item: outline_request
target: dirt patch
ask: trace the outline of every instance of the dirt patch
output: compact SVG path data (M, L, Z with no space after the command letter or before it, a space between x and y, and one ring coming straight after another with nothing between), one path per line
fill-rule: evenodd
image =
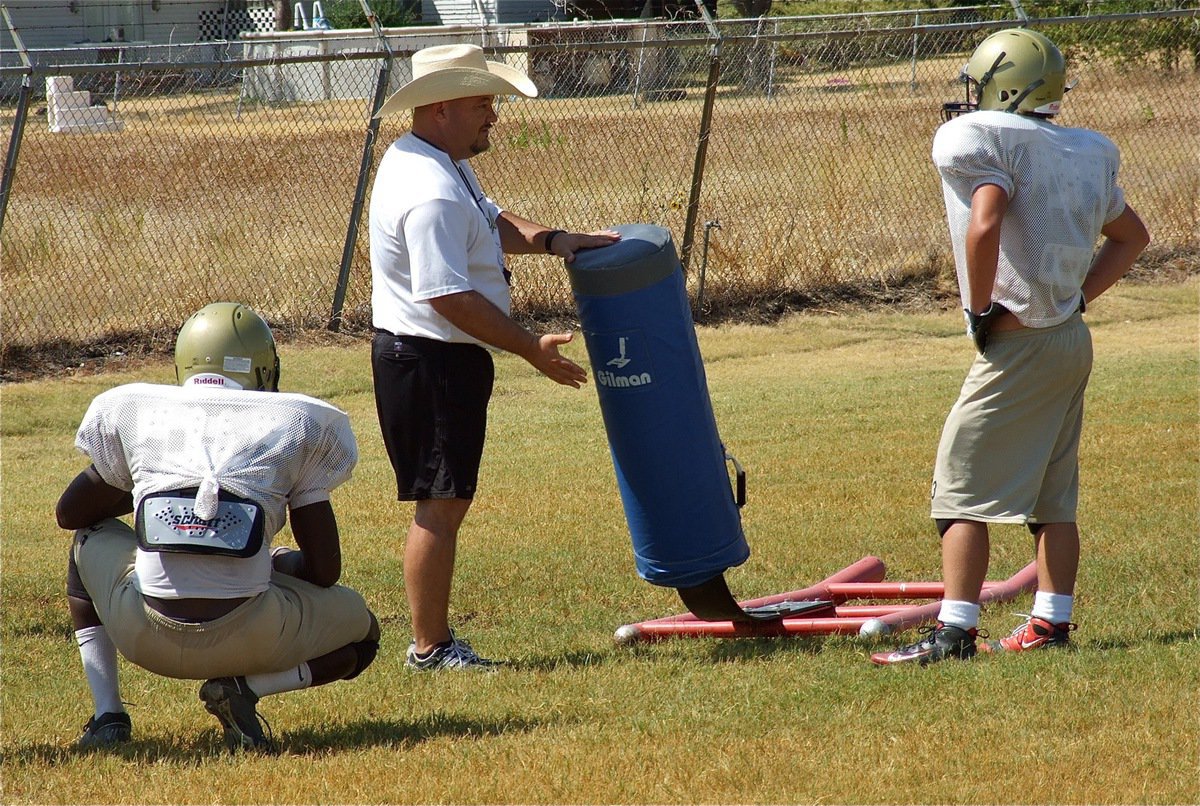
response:
M922 275L887 283L843 283L806 291L785 291L739 295L728 293L706 302L702 310L692 312L697 323L712 326L728 323L771 324L794 312L843 316L868 311L923 313L958 308L958 291L936 276ZM32 346L4 347L0 359L0 385L53 377L89 376L132 369L171 360L175 332L129 332L96 343L60 342ZM1150 250L1121 282L1125 283L1163 285L1183 282L1200 274L1200 249L1169 253ZM301 329L273 328L280 345L313 346L336 346L362 343L372 334L368 321L346 320L338 333L321 328ZM576 312L545 307L515 317L530 329L568 331L579 329Z
M32 346L5 346L0 364L0 385L46 378L89 376L135 369L172 360L176 332L158 331L136 332L132 331L94 342L58 341ZM335 333L320 329L304 330L275 326L273 331L278 343L305 346L335 345L359 340L367 333Z

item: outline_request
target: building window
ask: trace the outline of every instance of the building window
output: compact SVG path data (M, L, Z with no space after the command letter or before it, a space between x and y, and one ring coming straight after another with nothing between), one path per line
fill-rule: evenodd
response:
M143 13L145 4L144 0L79 0L83 18L85 40L93 42L137 41L144 39Z

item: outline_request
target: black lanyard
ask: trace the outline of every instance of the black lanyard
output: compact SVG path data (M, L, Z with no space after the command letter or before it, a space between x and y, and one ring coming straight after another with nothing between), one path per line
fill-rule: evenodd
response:
M474 187L471 183L465 172L458 162L452 158L451 159L447 152L447 156L466 187L470 196L487 223L489 229L492 233L496 231L496 224L494 220L489 217L483 206L482 201L483 196L482 191L477 195ZM415 137L433 148L446 153L445 151L418 134L414 132L409 132Z
M414 137L446 155L451 162L467 189L470 196L486 222L490 232L495 233L497 229L497 224L486 212L482 203L483 194L476 195L475 190L465 172L458 162L452 158L442 149L414 132L410 132ZM506 283L511 285L511 273L504 264L501 258L501 270Z
M465 172L457 161L451 160L458 174L467 188L475 204L487 222L490 231L495 232L496 228L495 222L489 217L482 204L482 200L483 196L482 192L477 196Z

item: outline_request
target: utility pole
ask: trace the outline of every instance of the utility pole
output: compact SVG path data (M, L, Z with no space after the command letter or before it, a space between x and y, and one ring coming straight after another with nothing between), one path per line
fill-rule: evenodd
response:
M275 26L276 31L290 31L293 26L293 7L289 0L275 0L274 4L276 25Z

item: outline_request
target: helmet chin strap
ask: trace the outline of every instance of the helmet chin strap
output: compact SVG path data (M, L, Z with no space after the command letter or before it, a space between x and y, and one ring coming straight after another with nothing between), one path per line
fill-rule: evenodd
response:
M986 86L992 79L995 73L999 68L1007 54L1005 51L1001 51L996 58L991 66L981 77L977 83L977 96L976 105L982 100L983 91Z
M1014 99L1004 111L1011 113L1017 111L1019 106L1033 91L1042 86L1045 82L1045 78L1040 78L1030 84L1020 93Z
M269 386L264 380L263 375L263 370L260 366L255 368L255 374L257 382L257 391L266 391L277 392L279 388L280 362L278 355L276 355L271 376L271 382Z

